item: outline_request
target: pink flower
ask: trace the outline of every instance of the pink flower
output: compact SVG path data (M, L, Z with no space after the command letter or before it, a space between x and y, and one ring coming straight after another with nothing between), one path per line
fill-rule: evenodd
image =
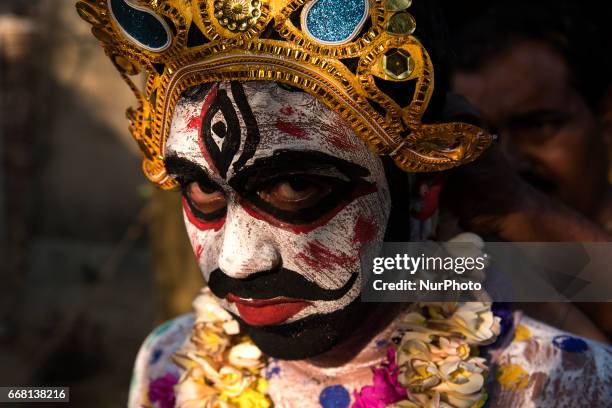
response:
M407 390L398 382L398 369L395 358L396 352L394 348L390 347L387 351L387 360L381 367L373 369L373 385L369 386L365 386L358 392L354 392L355 401L351 408L384 408L388 405L403 400L407 398Z
M175 396L174 387L178 381L178 377L172 373L168 373L164 376L156 379L150 382L148 394L150 402L158 402L160 408L173 408L175 404Z

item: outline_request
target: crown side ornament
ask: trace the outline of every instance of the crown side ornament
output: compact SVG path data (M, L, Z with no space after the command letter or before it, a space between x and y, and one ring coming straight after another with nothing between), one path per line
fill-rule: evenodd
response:
M492 137L480 128L463 123L423 124L422 119L434 90L434 70L428 53L416 37L417 23L410 12L412 0L79 0L76 4L78 14L92 26L92 33L102 44L106 53L135 94L139 106L127 110L131 132L144 154L143 167L146 177L166 190L175 187L177 183L167 175L163 162L164 143L169 133L174 108L182 93L188 88L208 82L231 80L249 81L264 80L276 81L297 87L314 96L343 117L374 153L391 156L399 167L408 172L441 171L472 161L491 144ZM146 74L146 85L139 87L138 74Z

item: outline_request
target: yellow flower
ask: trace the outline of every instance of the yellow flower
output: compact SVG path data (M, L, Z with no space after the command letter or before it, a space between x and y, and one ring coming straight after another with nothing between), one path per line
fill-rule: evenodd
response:
M190 341L175 353L175 361L187 371L175 389L177 397L177 406L181 408L269 408L271 404L265 393L267 389L267 382L259 376L258 372L264 362L265 358L260 350L245 336L240 336L238 323L219 305L218 301L206 288L193 304L196 311L196 320Z
M215 382L214 386L224 395L231 398L235 398L241 394L253 383L254 379L252 376L244 374L241 370L228 366L223 366L219 372L219 376Z
M231 401L240 408L267 408L271 407L271 403L265 394L249 388L240 395Z
M268 389L268 382L265 378L261 377L257 380L255 388L259 393L266 394Z
M483 388L487 369L484 359L471 356L471 345L487 344L494 341L499 331L499 321L490 310L490 304L485 302L458 303L457 302L415 304L412 311L404 315L399 323L399 330L403 334L396 355L399 371L398 380L409 392L406 400L392 404L388 408L481 408L486 400L486 394ZM239 327L227 312L222 309L209 291L205 290L195 303L197 316L191 341L175 353L175 361L187 370L175 388L178 408L270 408L272 404L267 395L267 381L261 377L260 370L265 363L265 356L248 337L239 335ZM501 371L499 380L522 384L522 377L516 382L513 373Z
M217 355L224 352L230 343L222 328L211 324L201 323L197 323L194 328L191 340L198 349L200 351L206 354L213 355Z

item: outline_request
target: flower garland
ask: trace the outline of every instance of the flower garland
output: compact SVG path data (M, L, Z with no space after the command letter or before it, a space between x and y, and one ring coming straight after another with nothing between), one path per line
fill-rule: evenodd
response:
M463 303L415 303L399 320L398 329L392 337L395 345L387 350L387 361L373 370L373 385L364 387L354 394L355 399L354 408L481 408L486 401L485 378L488 373L485 359L477 356L477 347L493 343L500 331L500 319L494 316L489 303L477 302ZM177 408L268 408L273 405L266 393L267 382L261 373L268 359L247 336L241 335L238 323L221 306L209 290L205 288L194 302L196 319L191 337L175 355L175 361L185 370L175 388Z
M272 404L266 394L267 382L260 373L265 366L267 359L248 337L240 334L239 324L230 314L221 307L208 288L204 288L194 302L194 306L196 318L191 338L175 353L174 361L185 370L175 388L176 396L176 406L182 408L269 408Z

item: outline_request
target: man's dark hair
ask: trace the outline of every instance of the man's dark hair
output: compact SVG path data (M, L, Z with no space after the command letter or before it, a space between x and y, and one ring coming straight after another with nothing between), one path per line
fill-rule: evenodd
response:
M455 70L472 71L477 69L488 59L497 55L513 45L526 40L542 41L550 46L564 58L571 72L574 85L593 109L598 109L611 84L612 62L611 51L612 35L610 15L606 2L593 2L562 0L551 1L547 0L528 1L524 0L503 0L491 2L478 1L456 2L448 5L445 11L450 22L455 52Z
M424 118L424 122L439 122L442 118L442 114L446 101L446 95L449 87L450 63L448 30L441 4L444 3L437 0L415 0L409 10L415 18L418 25L414 34L427 50L433 63L435 74L435 87L430 104Z

